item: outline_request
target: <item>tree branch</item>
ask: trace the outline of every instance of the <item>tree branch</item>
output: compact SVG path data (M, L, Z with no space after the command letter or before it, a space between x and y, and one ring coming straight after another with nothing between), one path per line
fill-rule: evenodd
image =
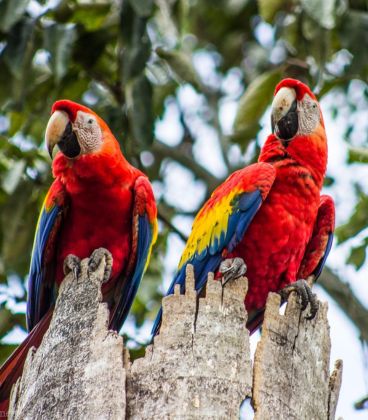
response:
M343 311L350 319L358 329L360 333L360 337L363 341L368 342L368 325L367 321L368 317L368 311L355 295L348 284L340 280L337 275L333 273L331 269L326 267L318 281L318 284L333 298Z
M210 192L218 186L222 180L218 178L213 175L206 169L202 166L195 162L192 157L188 156L179 148L170 147L162 142L155 140L152 146L152 152L157 156L161 157L162 159L167 157L172 159L176 161L184 166L193 172L196 177L201 179L206 182L206 183Z
M186 235L184 234L178 229L172 223L169 217L164 213L163 209L159 206L158 207L158 218L165 224L169 227L169 229L179 236L181 240L185 243L186 243L187 239L188 239Z

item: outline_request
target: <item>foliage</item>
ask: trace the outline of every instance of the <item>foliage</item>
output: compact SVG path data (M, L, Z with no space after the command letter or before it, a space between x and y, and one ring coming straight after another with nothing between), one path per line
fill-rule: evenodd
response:
M182 231L175 227L176 216L192 217L213 188L230 172L255 158L259 140L257 135L276 83L281 77L290 76L306 81L322 96L332 91L343 96L352 115L367 107L368 90L366 83L368 74L367 57L368 17L366 1L318 0L227 1L223 0L102 0L20 1L0 0L0 177L0 247L0 279L5 285L14 274L25 284L38 210L51 179L50 164L41 142L52 103L62 97L85 103L105 119L116 135L127 158L147 173L155 185L161 223L160 237L148 272L133 307L133 321L138 327L157 310L160 300L159 286L170 230ZM172 162L176 162L206 187L206 193L191 210L169 198L166 186ZM357 187L358 203L350 219L337 230L339 242L347 241L367 226L367 195ZM196 150L203 128L210 128L219 147L223 172L214 174ZM346 127L346 141L351 144L348 163L368 163L367 139L356 136L353 117ZM0 311L1 337L15 325L25 326L13 298L4 300ZM157 128L171 108L178 114L175 145L157 139ZM365 235L360 246L352 248L348 262L359 268L365 261L368 239ZM240 101L233 132L229 132L225 104ZM197 109L185 105L181 99L184 89L196 100ZM353 99L357 84L365 92L358 107ZM8 354L9 348L4 343L0 348L0 358ZM333 111L335 118L341 111L336 107Z

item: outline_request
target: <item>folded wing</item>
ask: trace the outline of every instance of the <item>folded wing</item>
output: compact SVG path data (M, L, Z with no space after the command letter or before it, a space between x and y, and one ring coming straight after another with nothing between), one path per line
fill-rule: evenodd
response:
M180 261L177 273L167 292L168 295L173 293L175 284L180 284L182 293L184 292L185 282L185 270L187 264L193 264L196 281L196 290L200 291L204 286L209 272L215 272L226 255L232 251L245 235L248 227L268 194L275 179L275 170L272 165L265 163L256 163L233 173L227 180L216 189L202 208L193 222L192 231L188 240ZM156 334L161 323L161 309L153 326L152 334Z
M27 315L27 327L30 332L46 313L53 304L55 300L55 253L57 240L63 218L67 210L67 198L65 190L60 181L55 180L47 194L42 207L37 225L32 253L28 284Z
M148 265L151 253L152 247L157 238L157 211L151 186L148 180L145 176L139 176L135 182L134 187L134 202L132 226L132 247L127 271L122 274L115 291L115 302L110 321L110 328L119 331L125 320L128 314L139 286L141 280Z

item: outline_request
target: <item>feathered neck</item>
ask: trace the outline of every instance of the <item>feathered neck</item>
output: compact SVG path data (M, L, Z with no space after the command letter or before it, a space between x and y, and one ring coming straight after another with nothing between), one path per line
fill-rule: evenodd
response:
M281 142L276 136L272 134L267 138L266 142L261 151L258 161L270 163L277 167L289 165L293 162L308 170L321 188L325 174L327 163L327 142L325 132L323 126L320 126L315 132L307 136L301 135L296 137L285 146Z
M68 185L90 185L94 187L98 185L108 186L118 182L122 184L137 170L129 164L123 155L117 142L111 143L105 145L99 152L83 155L74 159L69 159L60 152L55 156L52 167L54 177L60 179L62 183L68 187Z

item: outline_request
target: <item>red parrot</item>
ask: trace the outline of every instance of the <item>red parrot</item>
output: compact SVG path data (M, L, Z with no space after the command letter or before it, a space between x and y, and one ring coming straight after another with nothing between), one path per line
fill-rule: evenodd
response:
M175 284L180 284L182 293L185 287L185 268L188 263L193 264L196 281L196 289L199 293L205 285L208 272L215 272L217 278L223 277L223 282L247 273L250 288L244 302L249 315L248 328L253 332L262 322L265 303L269 292L280 292L284 300L293 290L301 296L303 310L310 303L310 318L314 316L318 308L316 299L305 280L310 276L318 279L332 244L335 214L333 199L320 193L325 175L327 160L327 140L321 110L315 96L307 86L298 80L285 79L277 85L272 106L272 134L268 136L259 156L258 162L235 172L221 185L216 189L195 218L190 235L180 261L177 273L167 293L172 295ZM160 310L151 333L158 333L162 315Z
M156 206L151 186L147 177L140 171L128 163L121 151L118 143L107 125L98 115L88 108L68 100L60 100L53 105L51 117L47 126L45 137L50 156L55 145L59 147L52 166L55 179L47 194L39 217L32 254L29 278L27 309L27 323L30 334L2 367L0 373L0 400L6 405L12 385L20 375L30 346L38 346L50 322L58 288L64 277L64 273L73 270L77 276L80 259L91 256L90 265L95 266L106 256L107 266L102 292L104 301L108 303L110 310L110 328L119 331L126 318L149 260L152 246L157 236ZM111 252L113 261L106 250Z

